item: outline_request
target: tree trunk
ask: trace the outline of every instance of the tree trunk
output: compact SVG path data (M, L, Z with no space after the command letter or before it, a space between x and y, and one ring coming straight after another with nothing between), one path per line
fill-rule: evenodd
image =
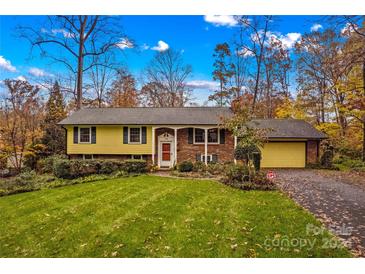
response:
M363 118L363 124L362 122L363 126L363 137L362 152L362 159L365 163L365 115Z
M365 113L362 118L363 126L363 136L362 153L362 159L365 163ZM364 97L365 95L365 60L363 60L363 65L362 69L363 69L362 73L363 79L363 87Z
M76 106L78 110L81 109L82 103L82 98L83 72L83 58L84 58L83 54L84 48L84 40L85 28L87 20L87 17L85 17L82 22L80 29L80 35L79 39L80 39L78 54L78 59L77 78L77 94L76 98L77 102L76 101Z
M322 85L322 90L319 92L321 92L320 97L321 111L320 109L321 117L321 122L324 123L325 123L325 109L324 111L325 107L324 100L325 84Z

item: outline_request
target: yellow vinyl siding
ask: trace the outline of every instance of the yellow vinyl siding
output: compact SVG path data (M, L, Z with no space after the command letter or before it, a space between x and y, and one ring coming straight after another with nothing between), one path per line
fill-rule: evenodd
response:
M301 168L305 167L305 161L306 149L305 142L270 142L265 144L262 150L262 154L261 167L266 168Z
M96 126L96 144L73 144L73 126L67 126L67 154L152 154L152 128L149 126L147 126L147 144L123 144L123 125L113 126L101 125L103 126Z

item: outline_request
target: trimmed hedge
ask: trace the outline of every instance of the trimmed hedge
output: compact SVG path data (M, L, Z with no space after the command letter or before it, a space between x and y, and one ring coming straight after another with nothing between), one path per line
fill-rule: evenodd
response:
M146 161L142 160L128 160L124 161L112 160L78 160L56 159L53 164L53 172L56 177L61 178L68 179L72 179L86 176L94 174L110 174L114 172L120 171L128 173L143 173L147 172L147 165Z

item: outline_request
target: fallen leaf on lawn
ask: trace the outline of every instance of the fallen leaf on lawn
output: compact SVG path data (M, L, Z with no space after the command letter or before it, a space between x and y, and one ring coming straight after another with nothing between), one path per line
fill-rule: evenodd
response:
M232 246L231 244L231 249L233 249L233 250L237 248L238 244L233 244Z

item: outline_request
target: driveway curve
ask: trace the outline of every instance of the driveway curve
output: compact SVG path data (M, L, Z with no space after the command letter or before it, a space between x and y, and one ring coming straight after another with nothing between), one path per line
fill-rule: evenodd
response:
M358 256L365 257L365 189L358 185L354 184L344 176L329 176L319 170L302 169L298 170L294 169L286 170L276 170L277 178L276 178L282 190L287 193L299 204L314 214L325 226L342 239L345 244ZM359 180L365 180L362 176Z

